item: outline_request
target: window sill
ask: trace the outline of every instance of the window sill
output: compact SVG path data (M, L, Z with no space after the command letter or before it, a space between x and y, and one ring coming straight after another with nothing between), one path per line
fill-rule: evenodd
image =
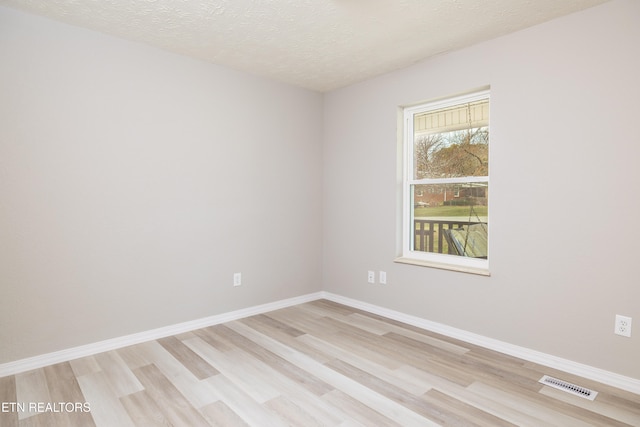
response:
M419 266L426 267L435 268L471 274L486 276L490 276L490 272L488 269L465 266L445 263L430 261L420 260L412 258L401 257L394 259L394 262Z

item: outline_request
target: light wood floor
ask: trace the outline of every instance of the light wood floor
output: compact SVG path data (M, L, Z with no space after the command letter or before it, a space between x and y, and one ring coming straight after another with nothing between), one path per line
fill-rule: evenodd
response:
M48 367L0 379L0 426L239 426L492 426L640 426L640 396L477 347L375 315L323 300L312 302ZM541 385L537 382L544 373L599 391L594 402ZM41 403L40 412L29 412L29 402ZM86 403L91 411L66 412ZM8 406L11 402L25 404L24 411ZM46 403L59 403L58 407L46 407Z

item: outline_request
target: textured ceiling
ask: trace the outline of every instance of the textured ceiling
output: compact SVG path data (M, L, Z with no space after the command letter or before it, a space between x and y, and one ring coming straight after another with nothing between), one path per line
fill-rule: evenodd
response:
M602 3L609 0L0 0L0 4L44 16L67 23L159 47L171 51L318 91L327 91L410 65L433 55L467 46Z

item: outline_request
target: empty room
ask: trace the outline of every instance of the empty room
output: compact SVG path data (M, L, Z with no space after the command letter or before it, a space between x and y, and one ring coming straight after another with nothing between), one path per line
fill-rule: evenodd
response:
M0 426L640 426L640 325L640 286L635 264L640 262L640 198L633 192L640 183L640 2L636 0L319 0L315 1L199 0L0 0Z

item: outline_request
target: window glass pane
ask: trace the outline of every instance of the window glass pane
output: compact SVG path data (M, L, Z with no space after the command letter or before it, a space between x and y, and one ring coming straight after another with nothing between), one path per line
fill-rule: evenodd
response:
M487 126L475 128L436 133L421 133L414 131L413 157L414 161L414 168L413 179L433 178L431 179L473 176L489 176L489 170L488 152L489 148L489 130Z
M477 183L435 184L411 185L411 193L413 204L413 212L412 219L413 225L412 250L418 251L486 259L488 255L488 182L483 182Z
M424 265L455 269L477 268L480 272L488 271L488 205L489 161L489 90L435 101L406 109L403 119L409 130L405 135L404 191L403 239L402 258Z

